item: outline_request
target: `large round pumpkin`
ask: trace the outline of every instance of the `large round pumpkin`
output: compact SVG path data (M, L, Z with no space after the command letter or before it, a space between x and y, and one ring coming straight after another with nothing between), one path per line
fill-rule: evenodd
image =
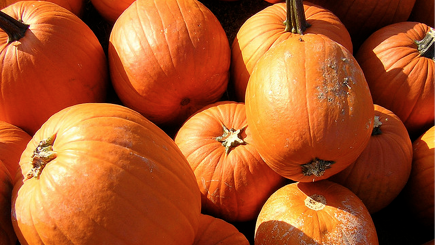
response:
M271 195L263 207L256 222L255 231L255 245L315 244L333 244L364 245L374 245L378 244L378 240L376 228L372 219L368 211L360 199L348 189L336 183L327 180L324 180L312 183L294 183L286 185Z
M434 89L435 59L433 50L435 43L434 37L435 33L434 29L422 23L412 22L402 22L387 26L379 30L369 37L363 44L357 53L356 58L364 72L366 78L370 88L374 103L382 106L390 110L400 118L404 123L412 139L414 140L432 126L434 125L434 113L435 109L434 102Z
M0 77L0 119L21 128L32 136L50 116L62 109L72 105L87 102L104 102L106 95L106 90L108 83L108 72L106 56L98 39L90 28L75 15L56 4L46 1L21 1L8 6L1 11L7 14L15 20L0 24L0 28L13 27L5 31L0 31L0 65L2 69Z
M410 175L413 155L412 147L412 143L403 122L392 112L378 105L375 105L375 116L373 132L371 136L368 144L357 160L344 170L333 176L329 179L348 188L356 194L363 202L371 214L377 212L386 207L398 196L406 184Z
M12 223L21 244L144 244L192 244L197 232L201 205L199 190L193 173L187 161L171 138L154 124L135 111L119 105L100 103L87 103L69 107L53 115L34 136L23 153L20 162L21 174L14 187L12 202Z
M153 122L161 126L179 126L192 114L199 109L220 99L227 87L229 73L230 55L230 49L227 36L222 26L214 14L200 2L196 0L137 0L124 11L113 27L110 37L109 50L110 72L113 85L123 104L139 112Z
M11 216L11 203L12 191L13 185L11 176L8 170L0 159L0 244L5 245L17 245L17 237L15 233L12 225Z
M222 101L210 105L196 113L187 120L178 131L175 138L175 142L186 157L196 177L202 196L202 206L203 212L231 222L237 221L241 222L255 219L267 198L276 190L284 184L285 179L272 170L263 160L252 143L251 132L246 120L245 106L243 102Z
M48 1L56 4L67 9L75 14L80 17L81 17L83 13L85 8L86 0L45 0L43 1ZM19 1L30 1L28 0L0 0L0 7L1 9Z
M363 72L350 52L345 48L331 39L316 35L302 35L292 37L282 42L269 51L260 59L249 80L246 95L246 113L248 125L251 129L253 143L262 157L269 166L284 177L301 182L325 179L341 171L354 162L364 149L369 141L372 130L374 117L374 109L372 99Z

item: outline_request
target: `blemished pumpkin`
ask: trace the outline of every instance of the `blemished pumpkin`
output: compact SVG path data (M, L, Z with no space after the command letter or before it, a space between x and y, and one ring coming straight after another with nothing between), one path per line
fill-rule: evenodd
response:
M299 35L290 31L293 27L287 13L294 0L282 3L274 4L266 8L255 14L245 21L239 29L231 47L232 53L230 70L232 86L234 86L235 96L238 101L244 102L246 89L249 78L254 68L258 61L266 52L277 44L293 35ZM306 24L303 24L305 29L303 35L319 35L330 38L346 47L351 53L353 49L351 38L346 28L332 12L320 6L304 1L303 4L303 12Z
M368 211L362 202L353 192L339 184L326 180L306 183L291 183L281 188L273 194L272 194L264 205L256 221L255 230L255 245L308 244L323 244L374 245L379 244L376 228L372 219Z
M98 12L108 23L113 25L119 17L134 1L135 0L91 0L92 5L93 5Z
M375 104L374 106L375 114L373 131L368 144L357 160L344 170L329 178L329 179L346 187L355 193L363 202L371 214L378 212L389 205L400 193L406 184L410 175L411 170L413 153L411 140L403 123L393 112L380 106Z
M434 102L434 72L435 74L434 51L435 33L434 29L422 23L414 22L402 22L387 26L377 31L367 38L355 56L358 62L363 70L369 86L373 99L374 103L382 106L390 110L400 118L404 123L413 141L415 139L427 130L434 125L434 113L435 109Z
M291 37L277 45L266 53L259 61L249 80L246 93L246 113L247 121L251 131L253 143L264 160L273 170L285 177L294 181L309 182L325 179L343 170L356 160L368 143L373 128L374 112L374 107L368 86L361 69L351 53L341 45L331 39L316 35L302 35Z
M174 140L187 159L195 175L202 197L202 212L230 222L243 222L255 219L265 201L271 194L285 183L285 179L270 168L263 160L252 143L250 128L247 124L244 102L221 101L205 107L190 117L179 129Z
M203 107L219 100L227 89L230 59L230 49L228 39L222 26L214 14L203 4L196 0L137 0L129 6L117 20L110 35L108 52L111 78L115 91L123 104L139 112L157 125L167 127L178 127L192 114Z
M48 1L56 4L72 12L78 16L81 17L83 14L86 2L86 0L45 0L43 1ZM0 9L2 9L10 5L19 1L30 1L28 0L0 0Z
M12 225L11 216L11 200L13 185L11 176L8 170L0 159L0 244L5 245L17 245L17 237L15 233Z
M23 130L13 125L6 122L0 121L0 159L9 171L13 184L15 177L16 173L19 167L19 161L22 153L31 139L32 137L27 133Z
M0 76L0 119L21 128L32 136L50 116L62 109L75 104L90 102L104 102L108 85L108 69L106 57L100 42L93 32L78 16L54 3L46 1L21 1L4 8L0 14L0 66L2 70Z
M195 177L186 159L172 140L164 131L135 111L120 105L104 103L84 103L66 108L55 114L38 130L22 154L20 162L20 175L14 187L12 199L12 220L15 231L21 244L131 244L192 244L198 228L201 205L200 194Z
M199 228L194 241L193 245L249 245L249 242L245 235L238 230L234 225L222 219L214 217L210 215L205 214L201 214L199 221Z

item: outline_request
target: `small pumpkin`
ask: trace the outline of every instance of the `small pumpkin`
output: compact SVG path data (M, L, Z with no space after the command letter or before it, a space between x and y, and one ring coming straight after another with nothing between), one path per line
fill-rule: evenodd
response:
M5 245L17 245L17 237L15 233L12 225L11 216L11 200L13 185L11 176L8 170L0 159L0 244Z
M15 183L12 195L12 222L20 244L137 244L192 244L197 231L201 206L200 193L193 173L186 159L174 142L165 132L138 113L121 105L101 103L83 103L66 108L53 115L36 133L21 156L19 177Z
M82 16L85 9L86 0L45 0L43 1L48 1L56 4L67 9L76 15L80 17ZM0 0L0 9L2 9L10 5L19 1L23 1L23 0ZM25 0L24 1L28 1L29 0Z
M339 184L327 180L324 180L312 183L291 183L281 188L271 195L263 207L257 219L255 227L255 245L302 244L351 244L372 245L379 244L375 225L368 211L360 199L348 189Z
M389 205L400 193L406 184L410 175L411 170L413 153L411 140L403 123L396 115L389 110L375 104L374 106L375 114L373 131L368 144L357 160L344 170L328 179L331 180L348 188L356 194L363 202L371 214L378 212Z
M247 124L244 102L222 101L205 107L193 115L181 126L175 137L175 142L187 159L195 175L202 197L202 208L203 212L230 222L242 222L255 219L267 198L277 189L285 183L285 179L271 169L263 160L252 143L250 128Z
M98 12L103 18L105 20L110 24L113 25L119 17L134 1L135 0L89 0Z

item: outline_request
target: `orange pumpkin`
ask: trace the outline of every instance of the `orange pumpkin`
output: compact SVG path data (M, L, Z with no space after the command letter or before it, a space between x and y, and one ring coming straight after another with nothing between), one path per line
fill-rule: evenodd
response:
M153 122L161 126L179 126L192 114L204 106L218 101L226 90L229 76L230 49L227 37L219 21L210 10L197 0L161 0L157 1L137 0L118 18L111 32L108 54L110 63L110 72L113 85L118 96L123 104L139 112Z
M248 124L251 129L253 143L264 160L271 168L283 176L294 181L309 182L325 179L343 170L356 160L368 143L373 128L374 110L372 99L363 72L350 52L344 47L330 39L317 35L292 36L270 50L260 59L249 80L246 95L246 115Z
M186 159L170 137L154 124L135 111L120 105L101 103L85 103L66 108L52 116L33 137L22 155L20 162L21 173L14 187L12 199L12 220L15 231L21 244L143 244L192 244L197 233L201 204L200 193L193 173Z
M119 17L134 1L135 0L90 0L92 4L98 12L108 23L113 25Z
M370 88L374 103L382 106L390 110L402 120L407 128L412 140L416 139L419 136L425 131L434 125L434 113L435 109L434 102L434 79L435 68L433 48L435 31L430 27L422 23L412 22L403 22L387 26L379 30L369 37L363 44L357 53L356 58L363 70Z
M31 139L31 136L21 129L11 124L1 121L0 122L0 159L8 170L11 176L12 180L14 180L17 171L19 167L19 161L22 153Z
M2 10L0 28L12 27L0 32L0 65L2 69L0 77L0 119L21 128L32 136L50 116L62 109L75 104L87 102L104 102L106 95L106 90L108 83L108 68L105 54L98 39L89 27L75 15L56 4L46 1L22 1L8 6Z
M232 57L230 70L231 74L231 80L233 84L236 97L238 101L244 101L247 84L250 76L259 59L270 49L280 42L289 38L290 36L297 35L285 29L289 27L284 24L287 19L288 6L292 3L281 3L272 5L264 9L247 19L240 28L232 44ZM332 12L326 9L306 1L303 4L304 13L306 21L309 25L304 32L304 35L318 35L330 38L346 47L351 53L353 48L350 36L346 28Z
M333 176L329 179L348 188L356 194L363 202L371 214L375 213L388 206L399 194L407 183L411 170L413 152L412 151L412 143L403 122L392 112L378 105L375 105L375 116L373 132L367 146L355 162L344 170Z
M224 220L205 214L201 214L199 221L199 228L194 241L193 245L249 245L249 242L245 235L238 230L233 224L229 223Z
M178 131L175 137L175 142L186 157L196 177L202 196L202 208L203 212L231 222L237 221L241 222L255 219L265 201L273 192L284 184L285 179L276 173L266 165L252 144L250 128L247 124L244 104L230 101L222 101L210 105L196 113L187 120Z
M83 14L85 6L85 0L45 0L56 4L67 9L75 14L80 17ZM24 1L22 0L0 0L0 8L2 9L10 5L19 1ZM23 0L26 1L30 1L28 0Z
M17 245L17 237L14 231L11 220L11 201L12 191L13 185L11 176L8 170L0 159L0 244L5 245Z
M294 183L286 185L271 195L263 207L258 217L255 228L255 245L305 244L349 244L374 245L378 244L377 232L372 219L368 211L360 199L348 189L336 183L327 180L324 180L312 183Z

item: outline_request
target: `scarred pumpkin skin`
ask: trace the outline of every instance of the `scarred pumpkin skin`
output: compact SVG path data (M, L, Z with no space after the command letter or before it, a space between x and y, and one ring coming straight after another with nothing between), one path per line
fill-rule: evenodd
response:
M329 179L348 188L356 194L363 202L371 214L378 212L389 205L399 194L407 183L411 170L413 153L411 140L403 123L393 112L381 106L374 104L375 116L373 132L368 144L357 160L344 170L333 176Z
M226 90L229 76L230 50L228 39L222 26L214 14L200 2L196 0L162 0L158 1L138 0L128 7L115 23L111 33L108 53L110 64L110 72L113 85L118 96L123 104L139 112L153 122L161 126L180 126L191 115L198 110L207 105L218 101Z
M327 180L324 180L312 183L291 183L281 188L269 197L262 209L256 222L255 231L255 245L314 244L325 244L374 245L379 244L376 229L372 219L368 211L360 199L348 189L336 183Z
M22 155L20 162L21 174L14 187L12 199L12 220L15 231L21 244L144 244L192 244L198 227L200 211L200 193L193 173L187 161L173 141L166 133L137 112L120 105L100 103L85 103L66 108L52 116L33 137ZM36 157L31 158L36 148ZM40 165L43 170L37 170Z
M11 215L11 200L13 185L11 176L8 170L0 159L0 244L5 245L17 245L17 237L15 233L13 228L10 213Z
M95 8L104 19L109 23L113 25L119 17L123 12L126 9L135 1L133 0L91 0L91 2Z
M83 14L85 5L85 0L45 0L43 1L48 1L56 4L67 9L75 14L80 17ZM22 0L0 0L0 7L1 9L19 1L24 1ZM23 0L26 1L30 1L28 0Z
M244 102L222 101L205 107L190 117L177 132L174 141L186 157L195 174L202 198L202 208L203 212L231 222L242 222L255 219L265 201L271 194L285 183L285 179L267 166L252 143L250 128L247 124Z
M248 125L251 129L253 143L264 160L271 168L283 176L294 181L309 182L325 179L341 171L354 162L364 149L369 141L373 126L374 110L372 99L363 72L350 52L344 47L330 39L317 35L304 35L287 39L268 51L258 63L249 80L246 95L246 113Z
M3 69L0 74L0 119L21 128L32 136L50 116L62 109L72 105L88 102L101 102L105 101L108 82L108 70L106 56L98 39L90 28L77 16L56 4L46 1L21 1L8 6L1 11L29 26L23 37L16 41L8 43L8 36L4 31L0 31L0 65Z
M231 80L233 84L237 100L244 102L246 89L249 77L258 61L267 51L282 41L287 39L291 36L297 35L289 31L285 31L286 26L282 23L286 20L286 3L280 3L269 6L247 19L240 28L231 46L232 53L230 70L231 74ZM303 4L306 20L310 25L303 34L306 35L320 35L330 38L344 46L352 53L353 47L351 38L346 28L332 12L320 6L304 1Z
M428 32L433 31L430 27L422 23L412 22L402 22L387 26L379 30L369 37L363 44L355 56L364 72L373 98L374 103L382 106L390 110L400 118L404 123L413 141L434 124L434 113L435 109L434 102L434 80L435 66L433 53L426 57L420 54L416 41L422 40Z

